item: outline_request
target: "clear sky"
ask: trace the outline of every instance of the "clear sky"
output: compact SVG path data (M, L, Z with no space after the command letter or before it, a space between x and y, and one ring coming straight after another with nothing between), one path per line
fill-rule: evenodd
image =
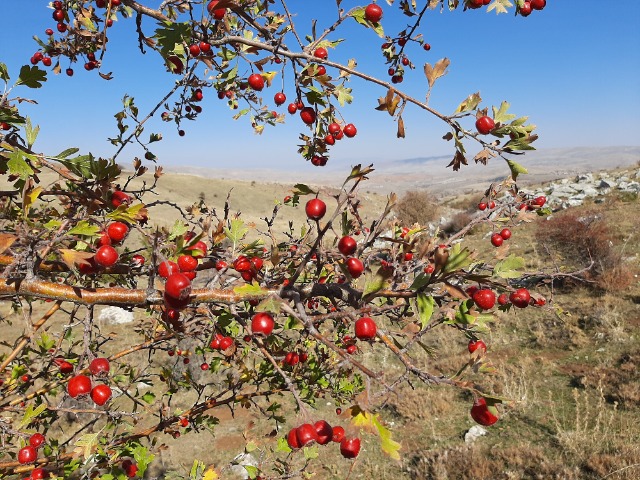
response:
M431 97L431 106L448 114L469 94L480 90L485 106L509 100L513 113L529 116L541 135L536 148L632 145L640 145L640 2L629 0L619 2L548 0L546 9L527 18L487 13L484 9L465 12L431 12L424 18L422 31L433 49L427 53L417 45L406 51L418 68L408 73L402 86L416 98L424 98L427 84L421 66L447 56L451 61L448 75L437 82ZM134 20L119 19L114 28L102 71L113 72L114 80L106 81L76 65L74 78L50 73L48 82L39 90L22 89L15 93L37 100L39 105L22 110L43 128L35 149L53 154L71 145L107 157L115 151L106 138L116 134L114 115L120 109L122 96L128 92L145 112L171 88L176 77L166 73L160 57L153 51L144 56L138 51ZM286 125L265 129L263 136L255 136L247 118L232 121L232 112L212 92L205 91L204 110L198 121L185 123L186 137L179 137L173 124L166 124L154 117L147 131L161 132L165 138L154 150L161 163L222 168L239 166L307 169L304 160L296 153L301 123L297 116L288 116ZM440 138L447 131L444 124L409 106L405 116L407 139L396 140L395 124L387 114L373 110L383 89L353 81L355 102L342 110L344 117L359 128L356 138L341 141L332 149L331 164L392 160L454 153L451 145ZM0 60L7 64L13 77L38 48L31 36L45 37L45 28L56 28L45 0L4 0L0 20ZM348 27L329 38L349 38L329 55L335 61L356 57L361 71L388 78L380 49L382 41L371 31L349 21ZM311 17L319 18L318 30L336 15L334 1L289 0L288 6L297 13L302 33L309 33ZM387 33L395 33L406 24L406 17L381 1L385 14L382 23ZM263 90L269 102L282 85L277 79L273 87ZM129 149L118 160L126 163L141 151ZM142 29L150 36L155 25L147 20ZM346 0L341 5L347 9L363 3ZM294 89L284 89L290 99ZM145 2L156 7L159 1Z

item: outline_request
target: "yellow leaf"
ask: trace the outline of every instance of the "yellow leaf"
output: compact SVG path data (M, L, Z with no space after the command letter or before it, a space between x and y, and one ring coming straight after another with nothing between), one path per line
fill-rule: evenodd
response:
M445 57L437 62L433 67L428 63L424 65L424 71L428 81L430 89L432 88L436 80L446 74L446 70L450 64L450 60Z
M43 190L43 187L35 187L37 188L30 189L25 191L23 197L23 209L26 217L28 214L31 206L37 199Z
M219 477L215 470L212 467L205 471L203 476L203 480L217 480Z
M61 257L61 260L66 264L69 269L74 269L78 266L83 264L90 265L89 259L93 258L94 254L87 252L83 252L70 249L59 249L58 251Z
M18 237L12 234L0 233L0 254L4 253L7 249L11 247L12 244L16 241Z

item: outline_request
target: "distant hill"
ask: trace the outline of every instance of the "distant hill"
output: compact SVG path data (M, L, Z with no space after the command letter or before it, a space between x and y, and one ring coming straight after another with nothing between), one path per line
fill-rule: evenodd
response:
M431 156L425 157L384 161L374 164L375 171L363 187L368 190L383 194L391 192L399 193L412 189L427 189L433 192L446 195L485 188L487 183L507 176L509 172L504 162L499 159L492 159L487 166L471 164L456 172L445 166L450 162L451 156ZM529 152L521 158L520 162L528 168L529 174L521 177L520 183L524 185L544 182L586 172L625 167L640 162L640 146L615 146L611 147L581 147L537 150ZM306 164L301 164L300 170L254 169L241 168L233 169L212 169L201 167L165 167L165 171L211 178L237 180L258 179L262 182L292 183L303 182L319 185L338 186L349 173L350 164L330 162L326 167L312 169Z

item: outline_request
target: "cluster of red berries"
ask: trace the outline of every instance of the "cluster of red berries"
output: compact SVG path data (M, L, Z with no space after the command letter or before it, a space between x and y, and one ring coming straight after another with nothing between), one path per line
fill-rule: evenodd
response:
M495 209L496 205L495 201L491 200L487 202L483 201L478 204L478 208L479 210L484 211L488 209L490 210Z
M343 427L339 426L332 427L326 420L320 420L313 424L303 424L290 430L287 436L287 442L289 447L295 450L316 443L320 445L325 445L331 442L340 443L340 451L343 457L351 459L357 457L360 451L361 443L359 437L348 438Z
M528 0L523 3L519 8L519 12L523 17L527 17L531 14L533 10L541 10L545 8L546 4L546 0Z
M518 208L520 210L535 210L541 208L545 205L547 200L545 195L541 195L543 196L538 196L532 199L527 201L520 204Z
M512 234L509 228L504 228L498 233L496 233L492 234L491 238L491 242L493 246L498 247L502 246L503 243L510 238Z
M219 3L220 3L219 0L212 0L208 3L207 8L207 10L212 17L216 20L222 20L224 17L226 13L227 9L225 8L216 8Z
M92 381L90 377L81 374L73 377L67 382L67 392L71 398L82 398L89 395L96 405L101 406L108 402L112 395L112 390L107 384L98 384L92 387ZM97 377L105 377L109 374L110 368L110 361L105 358L100 357L93 359L89 366L89 370L92 376ZM63 367L61 366L61 372Z
M219 333L216 333L210 343L210 348L224 352L234 345L234 341L231 337L223 335Z
M38 449L44 445L46 439L44 435L40 433L35 433L29 437L29 444L19 450L18 455L18 462L21 464L27 464L34 463L37 459L38 453ZM44 479L46 473L44 469L40 468L32 469L31 475L26 480Z
M308 359L308 354L305 352L298 353L296 352L288 352L285 356L283 360L283 364L289 366L293 367L299 363L305 363Z
M257 256L248 257L244 255L240 255L233 261L233 268L240 273L242 278L247 282L250 282L257 277L263 266L263 260L261 257ZM219 271L226 267L226 262L220 261L220 269L217 262L216 267Z
M504 306L510 303L519 308L524 308L530 305L543 306L547 303L543 297L535 298L531 297L529 290L525 288L519 288L509 294L503 293L496 298L496 294L491 289L480 289L475 286L471 286L466 289L466 293L470 296L476 305L483 310L489 310L495 306L496 301L500 306Z

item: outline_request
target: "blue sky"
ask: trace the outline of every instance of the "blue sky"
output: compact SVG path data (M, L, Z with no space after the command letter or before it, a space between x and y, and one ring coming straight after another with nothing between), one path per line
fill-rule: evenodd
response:
M465 12L430 12L423 21L422 31L433 49L426 53L418 45L406 51L418 68L408 73L402 87L417 98L425 98L426 82L421 66L447 56L451 61L448 75L438 80L431 97L431 106L448 114L469 94L480 90L485 106L509 100L513 113L529 116L541 135L536 148L631 145L640 143L640 1L613 2L549 0L547 8L526 18L488 13L483 9ZM158 55L152 51L143 57L137 49L134 21L121 19L115 24L102 71L112 71L115 79L107 82L77 64L75 77L49 75L49 80L42 89L15 91L19 95L35 99L39 105L22 110L43 128L35 149L54 154L72 145L105 157L115 153L107 138L116 134L114 115L121 107L121 98L128 92L144 112L172 87L175 77L166 73ZM265 129L263 136L256 136L247 119L231 120L232 112L210 92L205 91L204 110L198 121L185 124L186 137L179 137L174 127L154 118L146 131L162 132L164 139L154 150L163 164L224 168L237 166L307 169L304 160L297 155L298 133L303 130L298 116L287 116L287 124ZM373 162L453 153L452 146L440 138L447 131L444 124L409 106L404 118L408 138L396 140L395 124L387 114L372 110L384 90L354 80L354 103L341 111L345 118L357 126L359 134L353 139L340 141L332 150L331 164ZM27 63L37 47L31 36L44 37L44 29L56 27L44 0L4 1L0 32L0 60L7 64L15 79L20 65ZM329 57L337 62L356 57L359 70L388 79L379 47L382 41L371 31L351 22L330 39L347 38ZM311 10L307 0L289 0L289 7L298 14L302 33L309 33L311 16L319 18L318 29L336 16L334 1L314 2ZM406 23L406 18L381 1L385 14L382 23L387 33L398 32ZM279 80L263 92L269 101L280 88ZM127 149L119 160L127 164L140 150ZM154 25L147 20L142 29L150 36ZM344 0L343 8L366 4ZM294 90L284 89L290 99Z

